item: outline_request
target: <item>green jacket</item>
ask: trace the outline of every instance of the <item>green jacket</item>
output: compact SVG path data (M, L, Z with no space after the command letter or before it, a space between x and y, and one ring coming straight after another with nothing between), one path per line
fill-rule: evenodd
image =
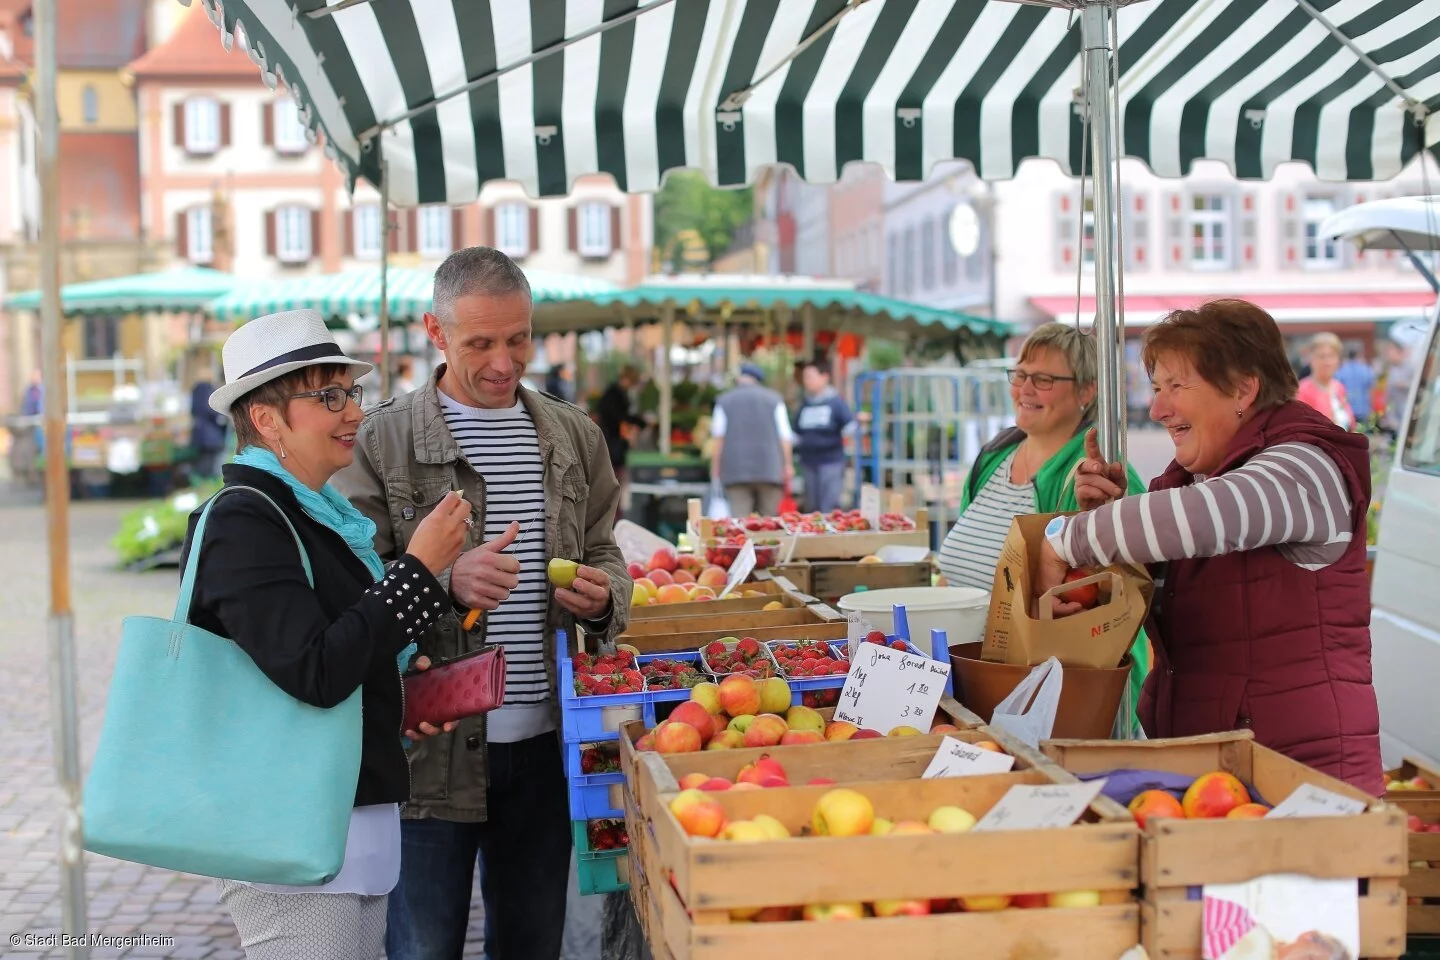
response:
M1086 419L1071 440L1041 466L1033 478L1036 513L1075 512L1079 510L1073 479L1073 471L1085 458L1085 435L1094 423ZM983 447L968 475L962 491L960 514L964 514L978 492L991 478L1004 460L1026 437L1018 426L1003 431ZM1148 637L1142 628L1131 648L1133 663L1128 690L1130 705L1128 712L1131 738L1140 727L1137 710L1142 687L1151 665ZM1127 495L1146 493L1146 485L1132 466L1127 464Z

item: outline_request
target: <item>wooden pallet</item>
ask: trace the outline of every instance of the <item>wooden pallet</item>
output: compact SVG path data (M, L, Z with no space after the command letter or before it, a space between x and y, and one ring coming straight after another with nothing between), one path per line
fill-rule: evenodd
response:
M864 960L948 960L955 957L1056 956L1113 960L1138 941L1139 908L1135 900L1139 833L1132 819L1112 803L1096 804L1079 825L1062 830L879 837L804 838L756 843L731 843L687 837L660 796L653 815L655 861L666 877L653 881L652 891L659 904L664 945L677 960L790 960L795 957L842 956ZM731 922L730 909L884 899L918 899L1061 890L1100 890L1102 904L1089 908L1011 910L858 920L851 923L788 921L765 923ZM954 803L981 816L1013 785L1053 783L1069 777L1051 765L1008 774L932 780L877 780L850 784L873 800L878 814L897 820L926 818L936 806ZM828 786L714 793L731 820L768 812L797 834ZM648 753L641 760L663 775L663 761Z
M1269 874L1290 873L1322 878L1356 878L1368 881L1360 903L1361 954L1366 958L1394 958L1405 952L1405 902L1400 880L1405 873L1405 820L1399 809L1255 743L1248 730L1187 738L1145 741L1046 741L1041 750L1071 773L1095 773L1119 769L1158 770L1196 776L1221 769L1233 773L1273 804L1283 800L1306 782L1367 803L1367 811L1356 816L1312 819L1194 820L1159 819L1147 825L1141 845L1140 876L1143 886L1143 943L1152 960L1197 960L1201 955L1201 901L1189 899L1189 889L1207 884L1242 882Z

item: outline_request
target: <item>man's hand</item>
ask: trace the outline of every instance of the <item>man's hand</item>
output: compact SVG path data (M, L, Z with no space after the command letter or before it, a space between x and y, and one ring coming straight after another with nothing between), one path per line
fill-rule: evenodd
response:
M577 568L575 578L570 588L556 588L555 599L567 610L581 620L594 622L603 618L610 610L612 599L610 590L611 582L607 574L599 568L583 565Z
M451 594L464 606L485 611L495 611L517 585L520 563L518 559L504 552L516 539L520 531L520 524L513 521L503 534L481 546L462 553L453 565L451 576Z
M1062 584L1071 567L1055 550L1048 538L1041 541L1032 609L1032 614L1036 619L1040 618L1040 603L1051 603L1053 616L1056 619L1077 613L1084 609L1080 603L1063 601L1057 596L1053 596L1046 600L1041 599L1046 592Z
M1119 463L1106 463L1099 450L1097 429L1092 428L1087 432L1085 441L1086 459L1081 462L1075 479L1075 492L1078 505L1081 510L1091 510L1109 503L1124 496L1127 484L1124 465Z

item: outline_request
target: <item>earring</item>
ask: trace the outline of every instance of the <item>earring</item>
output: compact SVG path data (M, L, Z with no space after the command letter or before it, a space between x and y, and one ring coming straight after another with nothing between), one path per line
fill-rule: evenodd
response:
M1244 412L1243 408L1237 408L1236 413L1237 419L1243 418Z
M283 443L280 443L280 457L282 460L287 458L287 454L283 445Z

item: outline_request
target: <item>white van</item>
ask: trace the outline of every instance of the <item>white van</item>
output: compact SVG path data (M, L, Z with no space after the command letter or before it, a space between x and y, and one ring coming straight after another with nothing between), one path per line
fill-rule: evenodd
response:
M1407 408L1397 422L1399 431L1394 465L1383 496L1372 588L1372 628L1374 679L1381 713L1382 749L1387 767L1396 765L1403 755L1436 763L1440 758L1440 332L1433 311L1427 325L1413 330L1407 340L1414 372ZM1337 213L1324 224L1321 232L1356 242L1362 248L1406 251L1439 294L1440 285L1429 268L1436 258L1419 259L1416 252L1440 250L1440 196L1403 198L1362 204Z

